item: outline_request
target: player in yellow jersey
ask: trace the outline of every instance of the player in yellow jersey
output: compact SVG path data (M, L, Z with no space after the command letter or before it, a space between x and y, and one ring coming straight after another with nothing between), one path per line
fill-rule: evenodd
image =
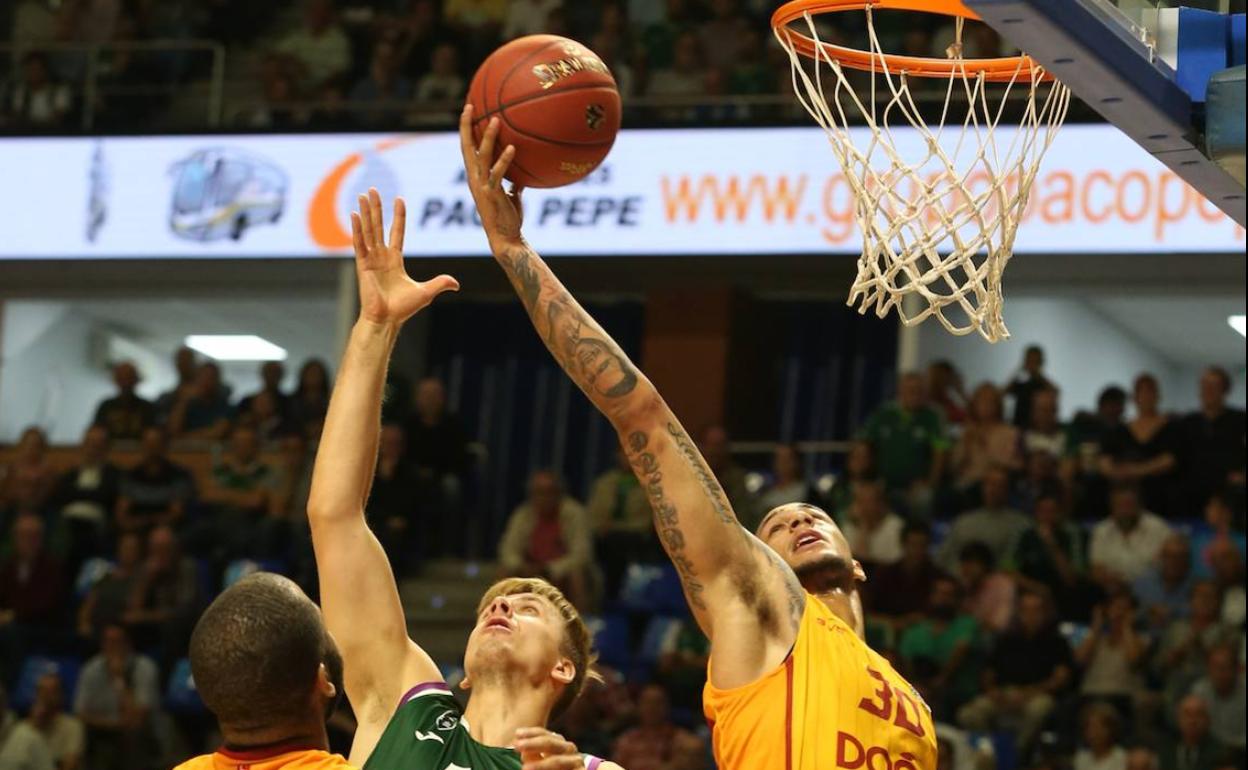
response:
M767 514L756 536L742 527L709 467L659 393L600 326L585 312L521 235L520 190L505 191L501 180L516 151L509 145L495 158L496 125L490 124L477 148L471 132L471 111L465 111L460 127L467 177L494 257L515 288L541 338L570 377L612 423L651 502L658 535L678 571L688 603L711 644L709 679L704 701L706 715L713 724L713 745L720 770L934 770L936 763L936 741L930 713L914 689L862 640L862 612L856 585L865 578L841 532L826 513L809 505L787 505Z
M175 770L340 770L351 767L343 757L329 753L325 724L342 694L343 665L337 647L322 622L320 610L292 581L271 573L257 573L244 578L219 595L202 615L192 634L189 657L197 691L218 720L224 744L217 752L188 761Z

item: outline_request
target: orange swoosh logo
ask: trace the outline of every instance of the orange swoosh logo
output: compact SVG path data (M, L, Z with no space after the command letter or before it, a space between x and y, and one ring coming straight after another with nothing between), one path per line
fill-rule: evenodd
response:
M338 219L336 208L339 191L343 181L353 168L360 164L363 156L359 153L352 153L337 165L322 181L316 190L309 205L308 214L308 228L313 241L323 248L329 250L339 250L352 246L352 238L350 233L344 229Z

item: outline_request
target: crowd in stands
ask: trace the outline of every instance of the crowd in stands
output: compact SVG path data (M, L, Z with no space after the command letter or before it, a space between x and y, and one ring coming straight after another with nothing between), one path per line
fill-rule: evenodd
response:
M870 578L862 588L869 640L921 691L939 726L942 770L1222 770L1244 766L1244 548L1245 414L1227 405L1229 375L1213 366L1199 377L1199 411L1168 414L1155 377L1139 375L1130 390L1106 386L1095 405L1062 423L1059 386L1045 372L1043 350L1032 347L1012 382L964 388L959 373L945 361L899 377L895 399L882 404L861 426L832 485L808 480L799 448L779 444L769 469L745 469L734 460L728 433L716 425L701 431L699 445L747 529L778 504L809 501L833 513ZM216 590L254 567L284 571L316 592L304 514L312 455L333 382L325 364L308 361L287 393L281 363L262 364L262 389L238 398L214 364L183 348L174 356L180 382L154 402L136 395L140 373L128 362L113 368L116 394L101 402L69 466L58 463L38 428L26 430L0 472L0 769L152 768L209 743L184 662L190 628ZM586 751L611 757L632 770L695 770L709 765L700 702L708 651L653 536L645 493L621 456L589 486L582 504L554 470L535 471L497 546L499 575L544 575L594 618L604 677L565 717L560 727ZM437 379L425 379L388 403L368 517L400 575L415 573L424 559L454 552L471 475L467 436ZM202 468L182 463L188 447L212 447Z
M207 51L132 48L134 42L206 40L224 44L227 99L225 121L235 127L272 130L341 129L383 130L446 124L464 98L475 68L501 43L526 34L549 33L570 36L592 48L612 70L631 119L685 122L770 119L797 112L796 103L751 104L705 98L790 94L789 60L768 31L771 3L754 0L621 0L587 3L558 0L305 0L299 5L220 0L63 0L17 0L0 13L0 32L7 26L14 47L9 58L0 54L0 129L61 132L87 124L97 130L125 130L163 119L180 92L195 92L214 71ZM954 32L935 17L917 15L882 18L877 26L884 46L901 54L943 57ZM844 13L835 28L822 33L828 41L865 44L865 16ZM965 45L968 55L989 56L1001 53L1002 43L990 28L971 25ZM677 102L630 110L634 96ZM95 51L63 47L99 45ZM204 122L203 110L187 113ZM10 58L7 77L3 73L3 59Z

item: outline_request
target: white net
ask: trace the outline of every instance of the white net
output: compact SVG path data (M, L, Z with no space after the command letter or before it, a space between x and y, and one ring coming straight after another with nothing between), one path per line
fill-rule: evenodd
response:
M870 59L869 87L859 94L847 79L847 70L820 39L814 18L806 12L800 22L814 42L813 63L797 50L793 28L776 28L776 36L791 58L795 92L802 104L825 131L856 201L855 214L864 244L848 303L882 317L894 306L905 324L914 325L934 316L953 334L979 333L991 343L1009 337L1002 314L1002 279L1040 162L1064 121L1071 99L1069 89L1020 61L1014 74L998 84L990 81L962 56L963 19L956 19L954 41L948 51L951 66L937 123L929 126L910 87L914 76L891 68L881 48L869 5L866 9ZM1008 103L1018 111L1017 126L1001 124ZM850 127L864 123L869 133Z

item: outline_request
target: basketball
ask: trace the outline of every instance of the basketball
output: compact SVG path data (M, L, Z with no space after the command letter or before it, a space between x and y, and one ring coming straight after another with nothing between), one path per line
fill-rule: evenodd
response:
M491 117L500 118L499 150L512 143L517 151L506 178L525 187L550 188L574 183L593 171L609 153L621 125L621 101L613 76L600 58L586 47L570 39L554 35L533 35L516 39L495 50L477 69L469 87L468 102L473 106L474 132L478 142Z

